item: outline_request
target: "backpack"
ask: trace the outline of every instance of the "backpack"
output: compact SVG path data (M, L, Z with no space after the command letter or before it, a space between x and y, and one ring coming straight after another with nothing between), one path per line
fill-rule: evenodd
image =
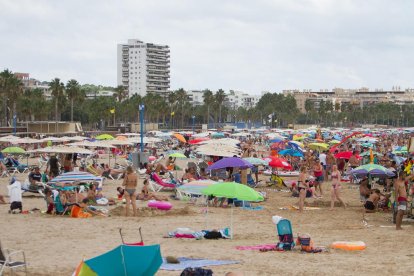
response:
M195 268L187 267L189 268L185 268L180 275L181 276L211 276L213 275L213 271L210 269L205 269L197 267Z

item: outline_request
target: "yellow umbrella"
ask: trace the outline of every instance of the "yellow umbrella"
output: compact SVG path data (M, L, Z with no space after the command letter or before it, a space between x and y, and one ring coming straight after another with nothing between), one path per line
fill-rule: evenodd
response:
M325 143L311 143L307 146L311 149L319 151L327 150L329 149L329 145Z

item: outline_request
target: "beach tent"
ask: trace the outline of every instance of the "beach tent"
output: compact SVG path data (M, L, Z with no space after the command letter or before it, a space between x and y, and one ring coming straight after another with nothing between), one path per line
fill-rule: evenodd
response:
M92 276L96 275L103 276L111 276L115 275L122 276L146 276L155 275L162 263L162 259L160 249L160 245L141 246L125 245L121 245L99 256L81 262L73 274L75 276Z

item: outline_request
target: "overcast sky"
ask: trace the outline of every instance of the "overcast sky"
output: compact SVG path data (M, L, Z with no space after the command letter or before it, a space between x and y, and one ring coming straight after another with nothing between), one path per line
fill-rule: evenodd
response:
M155 0L108 1L102 0L52 0L46 1L0 0L0 70L7 68L15 72L29 72L35 79L48 80L59 76L64 82L73 77L80 82L116 86L116 46L130 38L137 38L149 42L169 45L171 52L171 88L200 89L233 89L255 94L265 91L277 92L286 89L331 89L335 87L350 88L362 87L391 89L395 84L405 88L414 86L414 1L348 0L254 0L217 1Z

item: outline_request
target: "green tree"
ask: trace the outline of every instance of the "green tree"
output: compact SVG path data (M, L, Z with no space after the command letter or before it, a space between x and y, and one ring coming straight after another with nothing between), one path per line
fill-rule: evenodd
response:
M119 102L123 102L128 96L128 92L125 86L120 85L115 88L115 92L114 96L118 101Z
M226 96L224 90L220 89L215 93L214 98L215 102L218 106L218 115L219 113L218 119L220 125L222 122L222 116L221 118L222 112L222 106L226 98Z
M5 124L7 124L9 119L13 116L9 116L8 110L8 106L11 105L12 107L11 113L16 116L16 105L18 98L22 95L23 91L23 84L20 79L17 78L10 70L6 69L0 73L0 92L3 99L4 110L5 114Z
M207 109L206 122L207 126L209 124L210 112L210 107L214 104L215 100L214 94L213 94L211 90L206 89L205 91L204 89L203 95L204 105L205 105Z
M81 87L77 81L73 79L72 79L68 81L66 85L66 90L67 96L70 102L70 109L71 107L70 115L70 119L72 123L73 121L73 112L74 102L83 100L85 98L85 94L84 90L81 89Z
M51 91L51 94L55 104L55 121L59 121L61 117L61 112L59 112L59 108L62 108L66 99L65 98L65 87L63 83L64 82L61 82L59 78L55 78L50 82L49 87Z
M188 101L188 96L186 92L183 88L180 88L180 89L176 91L177 102L181 109L180 115L181 121L181 128L184 128L184 122L185 112L185 108L184 108L187 104L189 100Z

